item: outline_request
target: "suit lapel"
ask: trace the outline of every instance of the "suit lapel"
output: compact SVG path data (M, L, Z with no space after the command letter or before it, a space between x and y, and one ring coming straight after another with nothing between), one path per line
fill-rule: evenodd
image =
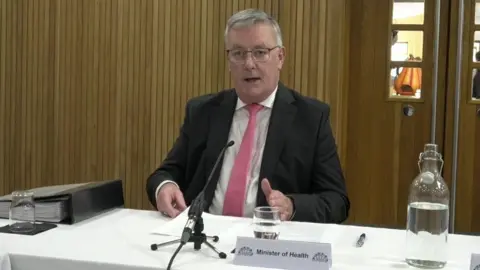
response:
M264 149L262 162L258 184L257 203L259 205L266 205L267 203L261 187L261 180L264 178L268 178L272 186L275 190L276 184L273 178L272 180L273 173L285 143L286 138L291 131L291 126L297 110L296 106L293 104L294 100L293 96L287 88L281 84L279 84L278 89L272 111L265 145Z
M205 181L206 181L212 170L216 160L222 149L226 145L229 135L229 133L235 110L237 97L234 90L230 90L224 94L224 98L218 101L213 107L209 116L210 121L209 121L207 145L207 150L205 172ZM223 158L219 163L213 175L211 184L206 188L205 195L206 202L205 206L207 210L210 205L219 179L220 172L223 162Z

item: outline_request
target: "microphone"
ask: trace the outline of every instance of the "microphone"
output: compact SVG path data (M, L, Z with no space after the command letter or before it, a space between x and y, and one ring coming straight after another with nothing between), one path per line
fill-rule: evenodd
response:
M172 244L180 242L180 243L170 259L166 270L170 270L175 258L183 246L188 242L194 242L194 250L199 250L202 244L206 244L211 249L216 252L221 259L225 259L227 256L225 253L220 251L206 240L209 237L202 233L204 228L202 216L205 202L205 191L212 180L214 174L219 164L227 149L233 145L234 145L234 141L229 141L222 149L208 177L205 185L201 191L191 203L188 214L188 219L185 225L180 239L166 242L161 244L151 244L151 250L157 250L158 247ZM218 236L213 236L213 241L216 242L219 240Z
M235 142L231 140L223 147L220 153L217 158L215 163L208 177L205 185L201 191L197 196L192 202L189 209L188 215L188 219L185 225L180 241L182 244L186 244L190 238L194 229L196 222L200 219L204 209L205 199L205 190L209 185L218 166L226 151L229 147L233 146Z

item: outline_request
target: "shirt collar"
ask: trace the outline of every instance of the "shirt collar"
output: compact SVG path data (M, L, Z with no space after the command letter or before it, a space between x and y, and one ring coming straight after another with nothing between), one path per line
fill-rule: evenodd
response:
M278 89L278 85L275 89L266 99L259 103L259 104L263 106L271 109L275 100L276 93ZM242 108L246 106L248 104L246 104L239 98L237 98L236 109L237 110Z

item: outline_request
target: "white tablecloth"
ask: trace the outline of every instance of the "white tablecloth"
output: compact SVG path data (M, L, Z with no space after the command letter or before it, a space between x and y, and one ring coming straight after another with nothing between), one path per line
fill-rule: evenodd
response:
M157 212L126 209L119 209L103 215L75 225L61 225L57 228L34 236L25 236L9 234L0 234L0 241L9 255L12 270L41 270L62 269L85 270L162 269L166 269L169 260L177 245L161 248L156 251L150 251L150 245L173 239L172 237L151 234L152 230L168 221ZM333 270L342 269L353 269L378 270L409 268L405 263L403 253L405 241L405 231L397 230L340 225L287 222L282 224L281 238L331 243L333 255ZM250 220L224 217L221 222L215 221L221 241L215 245L227 254L229 258L221 260L204 245L200 251L194 251L192 244L187 244L176 258L173 266L174 270L191 269L199 270L206 269L255 269L232 265L233 256L229 253L235 245L236 235L250 234ZM445 269L469 269L470 257L472 252L480 253L480 237L456 235L449 235L449 254L448 263ZM362 248L353 247L359 233L367 233L367 240Z
M0 270L11 270L11 267L9 257L7 253L3 250L3 245L0 241Z

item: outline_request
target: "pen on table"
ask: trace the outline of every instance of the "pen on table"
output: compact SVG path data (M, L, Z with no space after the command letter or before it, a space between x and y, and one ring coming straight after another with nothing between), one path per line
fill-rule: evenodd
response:
M356 247L362 247L365 241L366 237L365 233L362 233L359 237L356 243Z

